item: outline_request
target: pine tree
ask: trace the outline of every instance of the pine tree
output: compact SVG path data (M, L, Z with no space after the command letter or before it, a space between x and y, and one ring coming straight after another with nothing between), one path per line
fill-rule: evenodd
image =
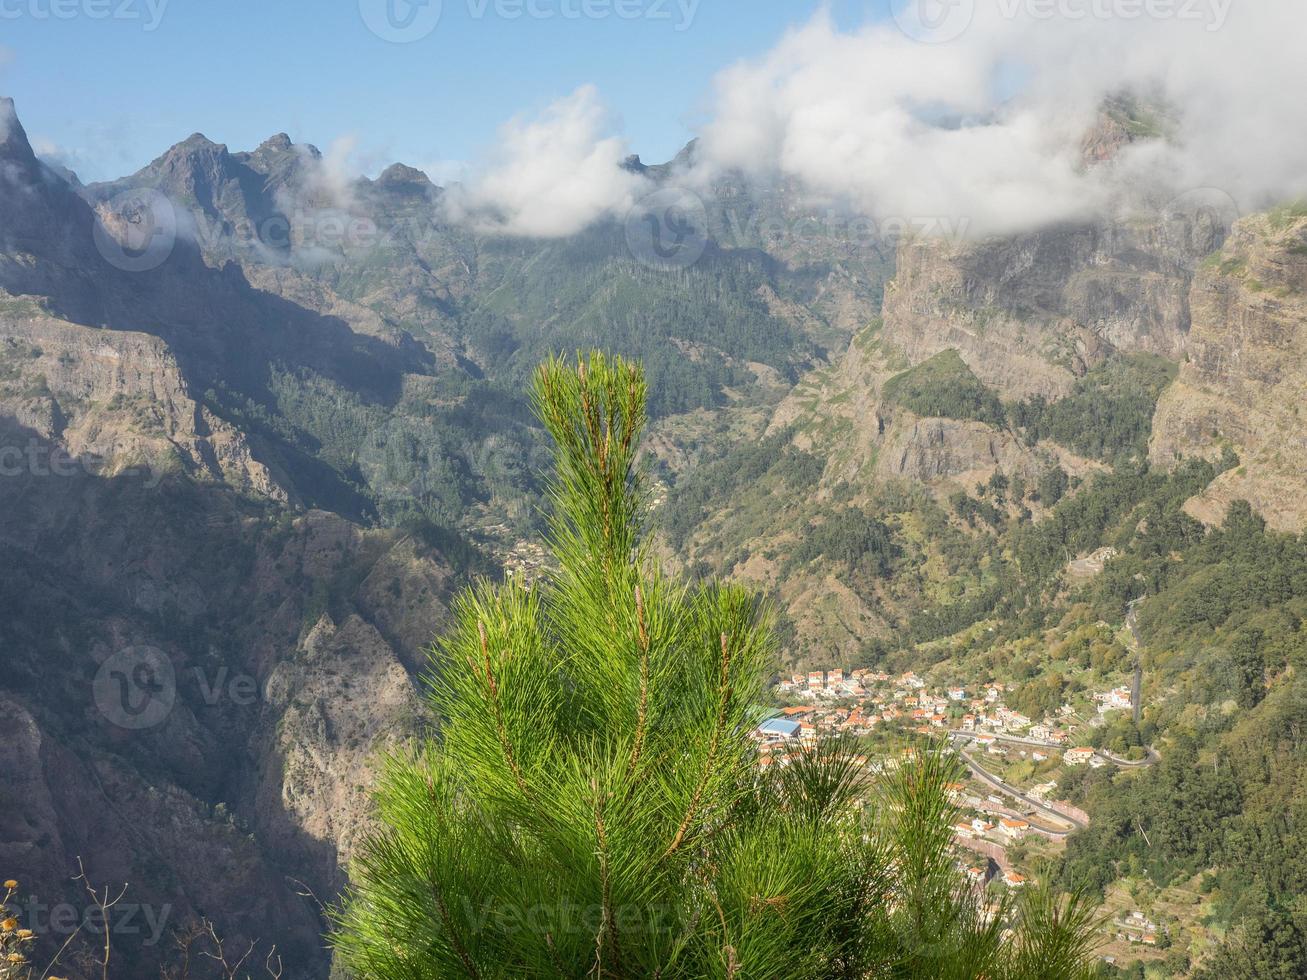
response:
M865 763L843 742L820 745L771 775L761 772L751 738L773 654L767 616L753 596L735 586L679 584L661 573L643 529L649 504L636 455L645 420L646 387L638 366L594 353L574 364L552 359L537 370L534 408L556 444L549 542L556 566L541 586L479 584L457 603L453 630L434 650L430 697L439 725L438 739L388 760L377 798L380 829L361 846L333 939L343 965L357 977L390 980L449 977L742 978L796 977L1067 978L1083 975L1091 926L1084 904L1033 891L1020 906L989 915L953 866L946 785L957 773L944 751L924 751L881 785L868 784Z

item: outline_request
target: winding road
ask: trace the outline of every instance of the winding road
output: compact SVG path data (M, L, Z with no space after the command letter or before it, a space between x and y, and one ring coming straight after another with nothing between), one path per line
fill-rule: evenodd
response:
M982 767L967 750L959 745L958 752L972 775L986 785L1015 800L1058 825L1070 825L1071 830L1040 828L1043 833L1056 838L1064 838L1074 831L1087 828L1087 822L1058 811L1048 805L1025 794L1022 790L1005 782ZM1155 765L1162 757L1152 746L1144 746L1146 757L1140 760L1130 760L1119 757L1103 749L1096 750L1099 756L1120 768L1139 768ZM1063 746L1052 742L1006 735L995 735L996 740L1027 746L1063 750ZM1137 664L1140 639L1137 626L1136 607L1141 599L1130 602L1125 623L1132 638ZM975 742L978 733L950 728L949 737L959 742Z
M1025 795L1019 788L1012 786L990 773L977 763L966 750L959 748L959 754L971 773L982 782L1030 808L1058 825L1070 825L1074 829L1084 829L1087 824L1061 813L1042 802ZM1067 836L1071 831L1054 828L1040 828L1049 835L1061 838ZM952 732L965 739L975 738L969 732Z

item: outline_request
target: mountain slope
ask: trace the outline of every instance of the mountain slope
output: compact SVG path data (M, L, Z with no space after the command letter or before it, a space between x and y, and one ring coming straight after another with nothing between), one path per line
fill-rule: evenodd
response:
M1232 500L1247 499L1279 530L1298 531L1307 525L1307 483L1302 462L1307 440L1301 406L1307 403L1307 244L1307 210L1291 206L1241 221L1225 247L1202 268L1193 287L1194 323L1177 383L1160 401L1151 453L1153 460L1166 465L1183 456L1216 456L1229 447L1237 453L1243 465L1224 474L1208 492L1193 502L1191 512L1209 522L1219 520Z

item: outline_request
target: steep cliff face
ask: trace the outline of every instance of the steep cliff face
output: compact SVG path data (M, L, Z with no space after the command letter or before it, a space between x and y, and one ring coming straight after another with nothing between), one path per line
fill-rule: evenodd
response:
M389 645L374 626L357 613L348 614L338 627L325 612L309 633L275 665L265 684L266 700L257 767L259 778L252 789L257 822L265 845L282 854L285 864L302 869L333 894L346 884L345 870L361 835L372 826L368 796L378 756L416 735L425 710L403 665L401 653Z
M156 486L127 474L108 477L79 472L67 475L21 473L5 477L7 507L0 519L0 602L10 616L4 678L0 680L0 742L16 764L0 767L0 863L44 904L83 909L86 897L69 880L82 856L91 881L130 883L129 905L163 920L160 936L125 928L114 936L117 976L152 976L173 957L172 933L207 915L233 944L278 945L292 977L326 975L320 911L306 891L328 902L344 882L344 866L371 813L368 797L379 755L421 731L426 721L413 672L432 633L443 624L454 576L441 554L395 531L364 531L337 516L312 511L294 519L218 486L200 487L173 475Z
M1189 503L1190 512L1208 522L1220 521L1232 499L1248 499L1274 527L1299 532L1307 523L1307 417L1307 221L1307 212L1300 205L1241 220L1221 253L1203 265L1192 291L1193 328L1178 379L1162 398L1155 421L1150 455L1156 462L1167 465L1184 456L1217 456L1228 446L1238 454L1242 465L1221 475L1207 492Z
M43 314L33 302L0 294L0 417L11 418L34 439L46 441L82 465L110 477L136 467L155 480L178 469L200 479L215 480L274 499L287 500L287 493L264 464L253 458L245 435L196 401L170 349L162 339L139 333L88 328ZM14 431L6 442L11 456L25 455L27 444Z
M25 921L34 924L46 943L72 942L61 965L70 978L99 974L76 967L79 952L95 963L91 928L73 936L78 926L97 926L79 883L67 884L82 863L89 880L114 892L125 882L133 884L111 917L115 977L157 976L159 965L172 959L174 935L212 914L234 947L258 940L265 951L273 942L299 970L321 959L314 940L319 926L316 911L291 891L252 837L209 802L174 784L151 777L141 765L112 751L89 747L86 740L23 699L0 692L0 738L8 761L0 770L0 861L24 885L19 904Z
M926 484L952 480L968 485L981 482L997 470L1009 475L1036 476L1039 469L1034 454L1009 433L977 421L932 418L924 419L905 412L897 414L892 424L887 428L877 456L875 474L882 479L903 478Z
M1007 399L1038 395L1055 398L1069 390L1074 378L1112 352L1148 352L1177 360L1190 327L1188 292L1193 268L1220 243L1215 231L1210 242L1177 235L1167 218L1155 215L1092 226L1064 227L998 241L961 244L933 241L908 242L900 249L895 280L885 297L883 342L914 365L945 349L957 349L974 372Z
M892 378L954 350L970 374L1006 403L1034 398L1056 401L1070 394L1080 377L1116 356L1143 353L1178 361L1188 345L1192 319L1190 292L1196 268L1225 239L1225 227L1211 218L1211 203L1199 197L1123 214L1119 219L980 242L952 242L939 239L905 241L899 248L894 279L887 285L880 313L864 309L865 327L835 364L806 376L777 410L771 431L794 426L798 444L830 459L827 481L852 480L859 475L902 476L932 485L964 482L999 471L1027 474L1057 463L1077 473L1086 465L1054 446L1031 448L995 421L928 420L884 401L883 388Z

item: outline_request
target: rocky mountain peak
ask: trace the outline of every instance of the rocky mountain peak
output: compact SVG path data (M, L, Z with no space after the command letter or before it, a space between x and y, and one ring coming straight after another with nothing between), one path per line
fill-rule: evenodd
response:
M432 186L428 175L423 171L401 163L395 163L385 169L376 180L379 185L409 185Z
M160 158L151 164L151 168L172 170L187 169L223 162L229 159L228 148L223 144L218 144L197 132L172 147Z
M13 99L6 97L0 97L0 160L26 167L35 167L37 162L26 133L18 119Z
M674 174L686 171L692 168L696 163L698 139L694 139L685 145L671 160L661 164L646 165L638 154L629 155L621 165L627 171L656 180L662 180Z
M89 216L66 181L36 157L10 98L0 98L0 249L39 253L54 245L70 227L83 227ZM25 272L29 267L20 264L9 268ZM0 286L7 289L15 283L5 280Z
M287 133L282 132L274 135L266 140L257 148L256 153L265 152L285 152L291 150L294 145Z
M258 173L282 182L293 177L305 163L321 160L321 152L312 144L295 144L287 134L283 132L272 136L259 145L254 151L236 154L236 159Z

